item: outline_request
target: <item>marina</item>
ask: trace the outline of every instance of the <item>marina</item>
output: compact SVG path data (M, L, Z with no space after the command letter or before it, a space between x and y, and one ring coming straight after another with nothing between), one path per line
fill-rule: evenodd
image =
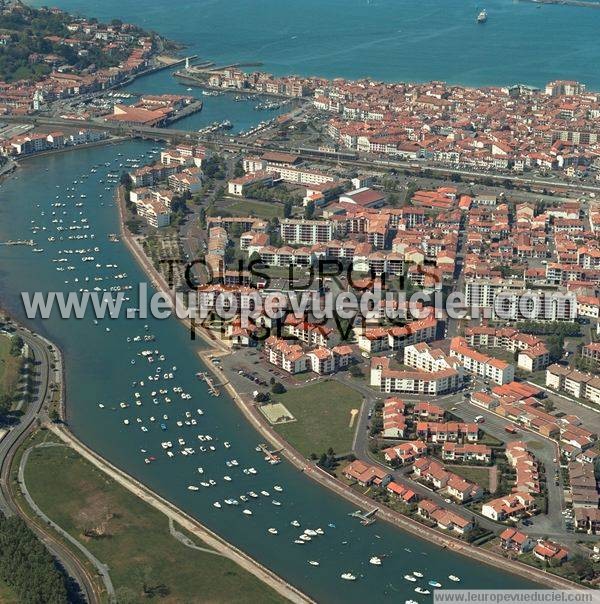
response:
M65 321L56 316L35 323L35 328L47 333L64 349L67 372L68 416L69 426L86 444L185 510L311 596L332 601L358 602L375 591L383 601L397 598L398 590L408 595L402 575L415 565L414 556L403 551L408 546L421 552L423 567L436 568L437 575L469 576L468 584L474 585L485 572L489 585L503 585L505 574L455 556L447 556L442 549L388 526L379 528L377 537L373 525L357 526L350 505L308 479L281 458L278 451L263 443L257 446L258 437L226 395L213 396L208 382L195 376L209 371L201 366L195 344L189 341L187 330L174 320L111 318L95 318L89 312L79 321ZM120 162L140 162L159 153L151 143L131 142L112 149L103 147L31 161L3 184L3 202L0 206L0 240L25 240L31 235L46 249L42 255L25 246L1 246L3 303L22 317L20 291L121 291L128 307L138 308L136 283L146 280L121 241L111 241L108 235L119 232L117 211L112 197ZM369 562L374 553L390 556L380 567ZM306 563L308 549L311 558L321 563L317 569ZM346 571L357 577L356 581L339 580ZM515 579L514 584L529 585L526 581ZM319 534L320 525L332 527ZM106 375L110 375L110 389L106 388Z

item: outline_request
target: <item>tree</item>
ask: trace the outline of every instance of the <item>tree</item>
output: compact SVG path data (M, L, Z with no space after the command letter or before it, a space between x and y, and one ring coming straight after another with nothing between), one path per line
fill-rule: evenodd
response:
M564 337L560 334L548 336L546 340L546 347L548 348L550 360L551 362L555 362L561 359L563 354L564 348Z
M315 208L314 202L310 199L305 207L304 214L304 218L308 220L313 218L314 214Z
M279 382L277 382L273 384L271 388L271 392L274 394L282 394L286 392L286 388Z
M15 357L20 356L24 345L23 339L19 335L14 335L11 339L10 354Z
M283 217L288 219L291 215L292 211L292 203L289 199L284 202L283 213Z
M234 167L234 171L233 173L235 178L241 177L245 174L242 161L240 158L236 163Z

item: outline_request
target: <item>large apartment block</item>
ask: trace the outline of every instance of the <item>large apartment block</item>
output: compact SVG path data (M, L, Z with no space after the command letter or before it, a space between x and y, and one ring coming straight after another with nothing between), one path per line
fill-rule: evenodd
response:
M320 243L326 243L334 238L336 231L334 223L330 221L325 221L298 219L284 219L280 221L280 234L283 241L288 244L313 245Z

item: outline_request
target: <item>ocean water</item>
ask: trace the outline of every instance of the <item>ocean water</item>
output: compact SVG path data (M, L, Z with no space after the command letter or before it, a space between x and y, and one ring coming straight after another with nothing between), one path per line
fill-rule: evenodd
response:
M67 10L107 20L117 17L157 31L188 46L189 51L221 64L261 61L265 70L279 74L292 73L352 78L365 76L388 81L426 81L434 79L455 83L480 86L522 83L539 86L555 78L579 79L593 88L600 87L599 9L568 6L553 6L507 0L184 0L173 2L162 0L106 0L100 3L83 0L58 0L55 4ZM486 24L476 24L476 14L484 7L490 16Z

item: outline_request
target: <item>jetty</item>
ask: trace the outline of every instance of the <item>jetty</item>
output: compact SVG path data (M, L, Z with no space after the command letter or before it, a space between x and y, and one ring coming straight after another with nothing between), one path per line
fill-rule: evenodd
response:
M0 242L0 245L13 246L23 245L24 246L33 246L35 242L31 239L27 240L9 240L4 242Z
M196 376L207 384L209 391L212 395L217 397L220 396L220 392L217 386L213 381L210 375L205 372L197 372Z
M359 509L349 514L350 517L358 518L363 526L367 526L373 524L375 521L375 515L379 508L374 508L367 512L363 512Z
M267 444L262 443L257 446L257 451L262 452L265 456L265 460L274 465L280 463L281 459L278 453L282 452L282 449L274 450L270 450Z

